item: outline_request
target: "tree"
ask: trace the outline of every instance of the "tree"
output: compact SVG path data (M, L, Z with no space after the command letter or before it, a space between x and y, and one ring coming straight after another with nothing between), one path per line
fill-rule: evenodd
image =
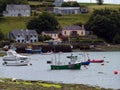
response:
M96 0L98 5L102 5L104 1L102 0Z
M58 29L59 27L58 21L57 20L53 14L47 12L43 12L38 18L35 18L29 21L27 25L27 28L30 29L35 29L39 34L43 31L53 31Z
M4 35L1 31L0 29L0 41L4 39Z
M75 1L70 1L62 3L61 7L80 7L79 3L78 3Z
M88 21L85 26L86 30L93 31L93 34L97 35L98 37L102 38L108 42L113 43L119 44L120 42L119 43L120 35L120 26L119 28L120 24L120 11L118 10L102 9L100 10L95 10L92 15Z

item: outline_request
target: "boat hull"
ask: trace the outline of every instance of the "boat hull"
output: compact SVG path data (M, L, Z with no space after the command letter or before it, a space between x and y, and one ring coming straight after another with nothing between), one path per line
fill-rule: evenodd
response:
M89 65L91 63L88 61L84 61L86 62L81 62L82 65Z
M3 65L8 66L27 66L29 62L30 61L7 61L9 62L4 62Z
M105 61L103 60L89 60L90 63L103 63Z
M74 64L62 65L51 65L51 70L58 70L71 69L80 69L81 67L81 63L76 63Z
M41 50L37 50L25 49L25 52L28 53L41 53L42 51Z

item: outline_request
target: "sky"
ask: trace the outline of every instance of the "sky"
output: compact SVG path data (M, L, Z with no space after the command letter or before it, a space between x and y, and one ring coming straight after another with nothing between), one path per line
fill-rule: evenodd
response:
M104 3L115 4L120 4L120 0L104 0ZM95 0L71 0L71 1L84 2L90 2L95 3L97 1ZM63 0L66 1L70 1L68 0Z

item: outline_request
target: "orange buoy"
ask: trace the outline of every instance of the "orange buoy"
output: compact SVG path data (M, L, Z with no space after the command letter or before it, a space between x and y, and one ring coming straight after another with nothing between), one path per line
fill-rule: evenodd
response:
M118 71L116 70L114 70L114 74L118 74Z

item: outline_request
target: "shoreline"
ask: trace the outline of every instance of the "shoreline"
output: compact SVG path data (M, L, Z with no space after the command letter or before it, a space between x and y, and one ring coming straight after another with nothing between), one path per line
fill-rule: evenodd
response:
M14 80L10 78L0 78L0 89L5 90L81 90L79 89L84 90L114 90L109 88L108 89L97 86L93 86L81 84L68 84L58 83L47 81L42 81L40 80L36 81L24 80L18 79L14 79Z

